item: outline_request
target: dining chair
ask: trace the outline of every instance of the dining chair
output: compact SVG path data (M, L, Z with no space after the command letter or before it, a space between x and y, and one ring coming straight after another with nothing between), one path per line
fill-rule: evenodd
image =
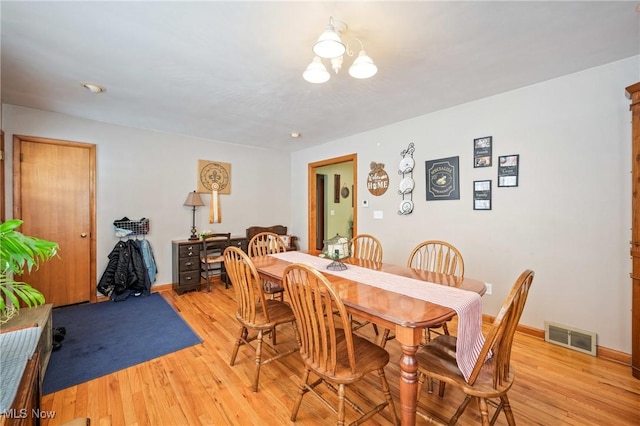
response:
M464 278L464 261L462 256L458 249L448 242L437 240L428 240L420 243L413 249L408 258L407 266L416 269L444 274L451 275L460 279ZM425 341L429 342L431 338L431 332L438 328L442 328L443 334L448 335L449 333L446 321L429 328L425 329ZM396 337L390 334L390 330L385 329L380 340L382 348L386 345L386 342Z
M256 371L252 386L253 391L257 392L261 366L286 356L298 350L299 343L294 347L282 352L275 348L275 338L272 346L265 341L264 335L272 332L277 326L288 323L293 325L296 338L298 340L294 314L289 306L281 301L266 298L263 289L257 270L248 255L243 252L240 248L231 246L224 250L224 264L235 291L237 307L236 318L240 325L240 330L231 356L230 365L234 366L240 346L244 345L255 351L255 357ZM267 349L271 356L263 360L264 353L263 349ZM256 340L256 346L251 345Z
M260 232L251 238L248 244L248 253L250 257L264 256L277 253L286 252L287 248L278 234L271 232ZM276 298L282 300L282 295L284 290L282 286L278 284L264 280L262 281L265 293L270 294L272 298Z
M384 370L389 361L389 355L386 350L366 339L353 334L345 307L339 295L325 277L310 266L299 264L292 264L285 269L283 285L295 316L298 330L300 334L300 354L305 368L291 415L291 421L295 421L305 393L312 392L338 414L338 425L345 425L345 403L356 410L361 416L351 424L360 424L388 407L395 425L399 422ZM346 385L354 384L372 372L377 372L385 402L375 403L369 399L370 389L359 392L359 397L363 398L362 405L375 405L366 412L352 400L347 397L345 391ZM338 394L338 405L337 409L314 388L323 383ZM311 372L319 378L310 382Z
M207 291L210 292L210 280L218 275L227 289L229 284L223 261L223 252L230 244L230 233L212 233L203 238L200 253L200 274L201 280L204 279L206 283Z
M367 261L380 263L382 262L383 252L382 245L378 239L374 236L369 234L358 234L351 239L350 246L350 255L355 258ZM367 321L356 320L352 318L352 327L353 331L358 330L371 323ZM372 324L376 336L380 335L376 324Z
M445 383L458 388L465 394L465 398L449 421L449 425L455 424L473 397L477 399L483 426L487 426L494 423L500 412L504 411L508 425L516 425L507 394L514 381L515 372L510 363L511 350L515 332L525 304L535 273L527 269L520 274L502 305L501 309L491 325L468 381L463 376L456 362L456 337L448 335L439 335L417 351L419 383L418 396L419 398L426 378L440 381L439 396L443 398ZM488 404L496 409L489 421ZM434 413L429 413L430 417L435 417ZM499 397L499 403L493 400Z

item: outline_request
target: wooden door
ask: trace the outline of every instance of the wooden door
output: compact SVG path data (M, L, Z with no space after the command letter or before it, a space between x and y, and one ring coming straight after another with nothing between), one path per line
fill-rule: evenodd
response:
M640 380L640 82L626 88L627 96L631 99L632 123L632 212L631 244L632 270L631 276L632 294L632 375Z
M21 278L43 293L47 302L59 306L96 300L95 255L95 195L95 145L38 138L14 136L14 217L24 220L21 231L25 234L60 243L59 257L46 262L36 271L25 275Z

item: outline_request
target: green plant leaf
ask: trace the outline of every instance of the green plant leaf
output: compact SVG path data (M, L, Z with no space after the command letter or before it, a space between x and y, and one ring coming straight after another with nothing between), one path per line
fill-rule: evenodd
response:
M38 268L41 263L48 260L57 255L59 247L57 243L30 236L26 236L16 230L22 225L23 221L18 219L12 219L0 224L0 312L4 312L7 304L14 305L19 311L21 302L30 307L39 305L44 303L45 299L42 293L26 283L13 280L13 275L22 275L26 270L30 272L34 268Z

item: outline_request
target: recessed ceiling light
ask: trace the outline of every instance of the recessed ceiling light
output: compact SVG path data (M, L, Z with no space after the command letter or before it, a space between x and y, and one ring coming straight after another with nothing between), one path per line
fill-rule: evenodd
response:
M86 88L88 90L93 93L101 93L106 91L106 89L96 84L90 83L82 83L82 86Z
M301 137L301 133L297 132L293 132L289 135L293 138L297 138Z

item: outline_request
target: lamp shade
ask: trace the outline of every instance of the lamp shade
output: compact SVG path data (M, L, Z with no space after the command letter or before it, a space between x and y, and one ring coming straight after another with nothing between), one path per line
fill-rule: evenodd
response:
M373 76L377 73L377 66L374 64L372 59L368 56L364 50L362 50L349 69L349 73L352 77L360 79L364 79L369 78Z
M319 37L316 43L314 44L313 49L314 54L323 58L329 59L343 55L346 51L346 47L342 42L339 34L335 30L333 24L328 24L323 33Z
M205 205L199 194L195 191L191 192L189 192L187 198L184 203L184 206L191 206L196 207Z
M320 57L315 56L312 62L303 73L303 78L307 81L313 83L324 83L330 79L330 74L322 62Z

